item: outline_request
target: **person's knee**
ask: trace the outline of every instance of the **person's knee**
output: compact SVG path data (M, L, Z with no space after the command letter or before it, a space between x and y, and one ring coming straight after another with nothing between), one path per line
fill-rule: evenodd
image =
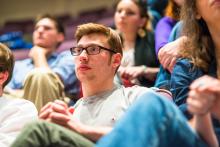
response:
M173 104L165 97L161 96L161 95L154 92L149 91L140 96L138 100L135 105L137 105L135 106L139 108L137 109L142 109L143 112L149 112L147 113L158 114L163 113L168 111L172 111L169 109L173 109L171 108Z
M167 102L166 98L152 91L149 91L140 96L139 101L142 101L140 102L145 104L143 105L159 106L159 107L165 103L167 103Z
M47 128L48 123L47 122L42 120L37 120L39 121L34 121L26 125L24 130L27 130L31 132L37 131L38 132L40 130L45 130L45 128Z
M25 85L38 87L38 86L42 87L48 85L57 85L55 86L56 88L58 84L60 86L58 87L63 87L63 83L62 82L58 76L57 74L50 70L42 69L38 68L40 69L35 69L30 72L27 76L24 82L24 87Z
M52 77L56 77L56 74L49 70L38 68L35 69L29 72L26 78L26 80L31 79L35 79L39 81L40 79L40 81L44 81L44 80L49 78Z

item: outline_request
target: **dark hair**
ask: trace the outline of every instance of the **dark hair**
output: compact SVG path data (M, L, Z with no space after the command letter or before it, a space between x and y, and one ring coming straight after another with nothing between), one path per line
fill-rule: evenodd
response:
M139 7L140 11L141 17L144 17L149 18L148 11L148 7L147 9L148 4L147 6L147 0L131 0Z
M207 72L211 61L214 56L214 45L206 23L203 18L198 19L196 18L197 14L196 15L197 10L196 5L196 0L185 0L184 4L182 7L181 15L183 22L183 35L187 36L189 39L184 44L183 51L182 49L180 54L182 57L189 58L195 66L202 68L205 72Z
M65 36L65 31L63 26L61 22L55 17L51 15L47 14L40 14L42 15L38 15L35 20L35 25L41 20L45 18L47 18L53 21L58 32L64 34Z
M14 57L10 49L5 45L1 43L0 44L0 72L4 72L7 71L9 75L8 78L3 85L3 88L8 84L12 77L13 70L14 66Z

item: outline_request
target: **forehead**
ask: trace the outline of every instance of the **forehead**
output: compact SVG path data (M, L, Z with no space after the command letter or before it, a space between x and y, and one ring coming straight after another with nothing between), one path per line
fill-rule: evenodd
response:
M134 1L130 0L122 0L118 3L117 8L128 8L132 10L139 10L139 8Z
M99 33L93 33L91 34L83 35L79 41L78 41L77 45L85 46L90 44L94 44L101 45L106 47L109 46L108 41L108 39L106 35Z
M40 20L36 23L35 27L36 25L36 27L41 26L45 26L53 28L56 28L55 22L52 20L48 18L44 18Z

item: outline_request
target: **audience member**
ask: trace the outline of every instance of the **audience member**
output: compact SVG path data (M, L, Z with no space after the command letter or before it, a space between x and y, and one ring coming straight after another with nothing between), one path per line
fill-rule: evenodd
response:
M63 99L65 96L65 94L70 97L78 95L79 89L79 84L77 79L75 75L74 66L75 66L72 58L70 54L66 51L58 54L56 50L59 45L64 39L64 30L62 26L56 19L51 16L47 15L42 15L36 20L35 29L33 35L33 39L34 47L30 49L29 56L30 58L20 61L15 62L15 68L13 76L11 81L8 86L6 90L10 95L18 95L21 97L31 101L35 104L38 110L44 105L48 102L53 101L56 99Z
M5 86L10 80L11 79L14 65L14 58L12 53L9 48L4 45L0 42L0 146L3 147L9 147L25 124L37 118L37 111L34 105L30 102L26 100L13 98L5 98L3 94L3 90Z
M19 147L32 146L48 146L52 145L61 146L75 146L73 145L85 146L93 144L92 141L96 142L101 137L111 131L112 128L115 123L124 113L129 106L142 94L147 91L153 91L145 87L141 87L137 86L126 88L120 85L114 85L113 80L116 72L120 65L122 56L122 44L119 35L111 29L101 25L88 23L90 24L79 25L76 31L77 46L70 49L72 54L75 57L76 69L76 74L82 85L83 97L75 104L74 108L68 108L66 104L61 101L57 101L49 103L42 109L39 116L46 121L37 122L26 127L23 133L18 137L13 146ZM47 121L52 122L52 123L45 122ZM73 114L69 113L73 111Z
M146 86L153 86L158 70L159 63L156 57L154 46L154 37L153 32L145 26L150 23L149 18L147 11L147 6L146 1L132 0L120 0L117 7L114 18L115 18L115 23L117 31L121 34L123 41L123 52L124 56L123 57L121 66L119 69L119 73L123 81L130 81L131 84L136 84Z
M220 16L218 4L214 1L210 2L206 0L195 0L193 1L186 1L183 10L183 34L187 37L186 41L183 45L183 49L181 49L180 54L182 58L177 61L173 71L171 75L171 79L170 83L172 95L174 101L185 115L186 115L189 120L191 117L187 110L186 97L187 99L190 84L196 79L204 75L208 75L219 78L220 74L219 63L219 58L220 44L219 40L218 35L220 31L219 28L220 22L215 20ZM220 131L220 123L214 117L213 119L215 130L219 137Z

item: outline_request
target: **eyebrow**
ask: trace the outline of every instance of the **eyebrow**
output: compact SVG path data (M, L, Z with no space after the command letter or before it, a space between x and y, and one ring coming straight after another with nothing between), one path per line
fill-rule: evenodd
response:
M98 44L92 43L88 44L87 43L86 47L90 46L94 45L99 46L103 46ZM82 46L84 45L82 44L75 46L78 47L84 47L86 46Z

